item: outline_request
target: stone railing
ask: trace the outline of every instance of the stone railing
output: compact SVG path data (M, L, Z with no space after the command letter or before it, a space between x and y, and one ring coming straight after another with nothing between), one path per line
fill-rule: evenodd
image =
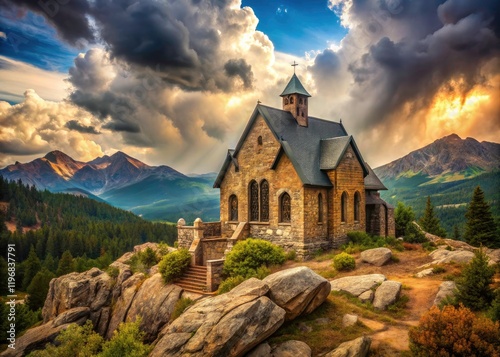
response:
M209 260L206 262L207 266L207 290L212 292L217 290L222 280L222 274L224 259L220 259L216 260Z
M221 237L221 222L204 222L203 225L203 237L206 238L210 238Z

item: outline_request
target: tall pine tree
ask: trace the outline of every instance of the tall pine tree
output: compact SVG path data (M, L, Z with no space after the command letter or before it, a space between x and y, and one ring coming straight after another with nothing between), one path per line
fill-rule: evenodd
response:
M468 207L468 209L465 215L467 221L464 235L466 242L474 246L484 245L491 248L500 247L500 238L496 233L496 226L489 206L485 200L484 193L478 185L474 191L472 199Z
M430 196L427 196L426 208L424 212L424 215L420 218L419 223L422 229L427 232L440 237L446 237L446 232L440 225L439 217L438 219L434 212L434 208L431 202Z
M58 277L72 272L75 271L75 268L72 255L70 251L66 250L63 254L59 262L56 274Z
M25 292L34 277L40 270L42 266L40 260L36 254L33 244L31 246L28 257L26 261L22 263L24 267L24 276L22 282L22 288Z

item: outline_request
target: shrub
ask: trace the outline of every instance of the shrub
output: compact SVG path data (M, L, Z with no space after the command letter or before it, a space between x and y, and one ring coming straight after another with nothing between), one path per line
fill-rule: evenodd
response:
M446 272L446 269L444 267L440 266L434 266L432 270L433 274L438 274Z
M164 256L159 265L159 270L164 280L167 284L172 282L182 276L189 266L191 259L191 255L187 249L181 249L171 252Z
M423 248L427 251L432 251L436 249L436 245L432 242L424 242L422 245Z
M98 357L147 357L152 349L152 346L143 343L144 332L140 331L139 327L141 321L139 317L135 322L124 323L120 323L118 330L114 332L113 337L108 341L103 344L101 353L96 356Z
M285 260L285 254L282 248L264 240L248 238L246 240L238 242L228 254L227 254L223 269L224 275L233 277L239 275L245 278L256 276L258 268L262 266L281 265Z
M296 260L296 252L295 250L291 250L286 253L286 260L296 261L294 260Z
M333 259L333 263L336 270L340 271L347 270L351 270L355 269L355 259L351 255L344 252L341 253L336 255Z
M188 307L194 304L193 300L189 298L180 298L176 303L170 319L172 321L179 317Z
M410 328L409 334L410 342L410 348L414 356L498 356L498 352L500 347L500 324L483 317L477 317L468 309L462 306L456 308L452 306L445 306L441 312L437 307L433 306L421 319L418 326Z
M351 254L359 252L368 249L382 247L386 246L391 247L399 251L403 251L404 249L401 241L393 237L371 236L365 232L359 231L353 231L346 233L349 239L349 243L347 245L343 245L342 248L345 252Z
M232 290L232 289L240 284L246 280L244 277L240 276L235 276L233 277L229 277L223 281L220 285L218 289L218 294L221 294L226 293Z
M150 246L144 250L138 252L131 257L126 263L129 264L131 269L134 273L139 272L143 273L147 273L152 266L157 264L159 260L158 256L154 250Z
M428 241L424 234L415 223L411 222L409 223L408 223L405 229L405 234L403 238L405 242L412 243L424 243Z
M457 292L456 296L458 301L462 303L467 307L473 310L483 310L489 308L490 305L494 297L493 291L490 285L493 283L494 270L493 267L488 266L488 258L481 248L474 252L475 256L469 264L465 266L462 272L462 276L457 280Z
M491 308L490 309L488 313L489 317L494 321L500 321L500 288L497 288L495 292L495 298L492 302Z
M110 266L106 269L106 273L112 278L117 278L119 274L119 269L115 266Z

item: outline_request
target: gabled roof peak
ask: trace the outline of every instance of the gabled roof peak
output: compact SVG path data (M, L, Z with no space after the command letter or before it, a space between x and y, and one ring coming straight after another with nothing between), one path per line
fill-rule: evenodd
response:
M299 94L304 95L308 97L312 97L311 96L303 86L299 79L298 78L295 73L294 73L288 84L280 96L282 97L291 94Z

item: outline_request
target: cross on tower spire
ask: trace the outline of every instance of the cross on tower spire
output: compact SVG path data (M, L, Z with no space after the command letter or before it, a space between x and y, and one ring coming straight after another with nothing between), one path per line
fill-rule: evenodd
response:
M294 75L295 73L295 67L299 65L294 61L292 65L290 66L294 67Z

